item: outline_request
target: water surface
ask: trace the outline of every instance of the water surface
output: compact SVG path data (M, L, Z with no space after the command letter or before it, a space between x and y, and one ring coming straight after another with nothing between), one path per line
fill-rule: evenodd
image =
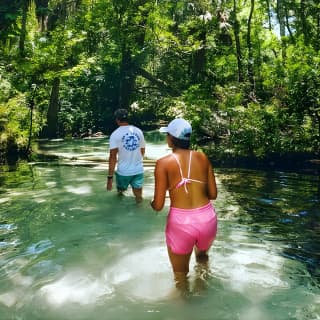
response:
M153 160L169 152L162 139L152 133L148 137L144 202L137 206L130 192L121 199L114 192L105 192L105 182L107 171L106 161L108 144L107 139L96 139L46 142L40 147L43 154L55 154L61 157L26 163L21 163L16 167L2 167L0 186L0 319L26 319L30 320L63 319L175 319L258 320L271 319L320 319L319 177L294 173L216 168L219 196L215 203L219 219L219 227L217 239L211 249L208 269L199 268L192 257L189 280L190 294L181 299L175 288L165 246L164 231L167 207L160 213L153 212L149 206L153 191Z

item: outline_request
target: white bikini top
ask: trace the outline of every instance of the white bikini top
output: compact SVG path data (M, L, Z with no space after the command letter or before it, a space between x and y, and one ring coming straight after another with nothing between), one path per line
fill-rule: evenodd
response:
M187 184L189 184L193 182L204 183L206 182L194 179L190 179L191 162L192 158L192 151L190 151L189 156L188 173L186 178L184 177L183 176L183 175L180 163L176 155L173 152L172 154L174 157L178 165L181 177L181 181L176 185L175 190L183 185L186 193L188 193Z

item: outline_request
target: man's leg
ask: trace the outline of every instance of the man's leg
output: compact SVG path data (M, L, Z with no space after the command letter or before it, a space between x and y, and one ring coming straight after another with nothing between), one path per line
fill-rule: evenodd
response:
M132 188L133 193L135 197L137 203L138 203L142 202L143 198L142 197L142 188Z
M122 176L117 173L116 174L116 179L117 191L119 196L123 196L125 191L127 190L129 183L129 179L131 179L125 176Z
M126 190L117 189L118 195L119 196L121 197L124 196L124 193Z
M134 176L133 177L131 183L133 193L135 197L137 203L138 203L142 202L143 198L142 197L142 189L144 181L144 174L142 173L143 174L138 174Z

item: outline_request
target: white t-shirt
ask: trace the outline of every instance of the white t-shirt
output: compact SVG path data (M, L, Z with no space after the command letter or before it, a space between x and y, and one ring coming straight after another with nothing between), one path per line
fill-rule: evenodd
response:
M143 132L138 128L132 125L127 125L118 127L111 135L109 141L109 146L110 150L113 149L118 148L118 152L117 173L124 176L129 176L144 173L143 164L143 158L141 152L141 148L145 148L145 142Z

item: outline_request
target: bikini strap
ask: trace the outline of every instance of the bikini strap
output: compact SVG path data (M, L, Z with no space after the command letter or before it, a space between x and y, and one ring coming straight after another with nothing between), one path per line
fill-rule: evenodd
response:
M190 177L191 165L192 154L192 152L190 149L189 156L189 161L188 172L187 179L191 178Z
M181 177L181 179L183 179L183 175L180 163L177 157L173 152L172 154L174 157L178 165Z
M191 179L190 180L191 163L191 159L192 155L191 150L189 154L189 158L188 173L187 178L183 177L183 173L182 170L181 165L176 155L173 152L172 154L174 157L178 165L181 177L181 181L176 185L176 188L178 188L183 185L186 193L188 193L187 184L190 183L192 182L190 181L196 181Z

